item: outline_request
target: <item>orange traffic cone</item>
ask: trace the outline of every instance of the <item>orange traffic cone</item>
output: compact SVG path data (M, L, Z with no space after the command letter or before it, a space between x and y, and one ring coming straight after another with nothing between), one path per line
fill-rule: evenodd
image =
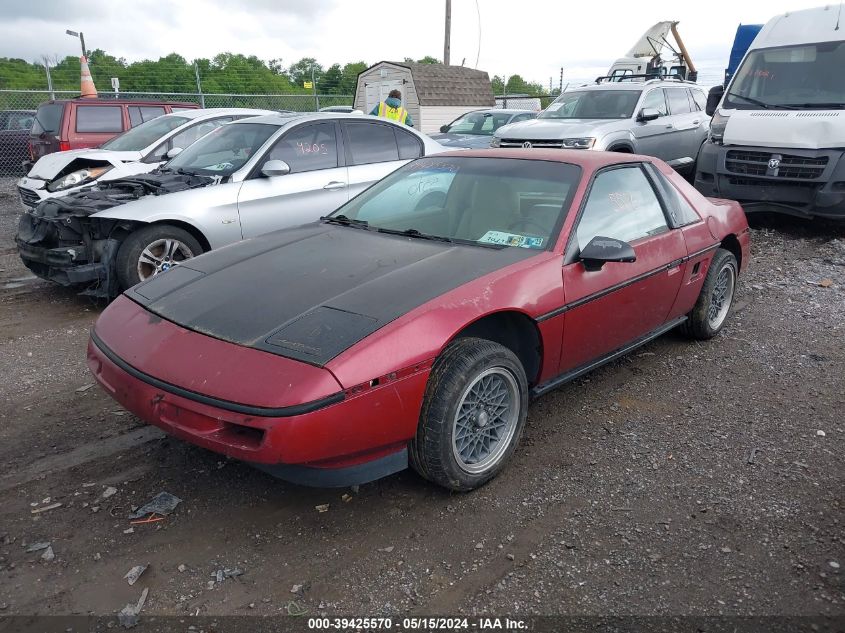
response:
M98 94L91 75L87 58L83 56L84 57L80 57L81 69L81 92L80 96L84 98L97 98Z

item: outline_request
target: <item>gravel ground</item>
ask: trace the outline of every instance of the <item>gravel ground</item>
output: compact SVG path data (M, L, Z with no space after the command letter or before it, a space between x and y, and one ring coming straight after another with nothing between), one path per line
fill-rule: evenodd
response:
M86 333L103 306L36 279L19 262L12 242L19 210L11 180L0 180L0 373L0 538L0 614L86 614L112 616L149 587L144 615L217 616L228 614L484 614L845 616L841 564L845 564L842 455L845 444L845 226L780 219L755 220L751 269L740 280L734 313L725 331L710 343L690 343L674 332L532 404L522 445L503 475L473 494L449 495L408 472L352 490L314 490L277 481L244 465L163 436L125 412L93 385L85 366ZM162 490L183 499L174 513L159 523L130 525L127 514ZM122 578L134 565L150 565L133 587ZM50 549L26 550L38 542L50 542Z

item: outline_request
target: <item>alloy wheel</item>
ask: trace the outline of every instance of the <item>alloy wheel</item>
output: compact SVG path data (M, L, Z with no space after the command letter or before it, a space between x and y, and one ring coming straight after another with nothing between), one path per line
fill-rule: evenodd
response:
M731 306L735 288L736 273L734 268L730 263L726 263L719 272L711 294L710 304L708 310L708 324L714 331L720 328L727 316Z
M461 470L474 474L482 473L496 464L506 452L512 440L520 416L520 393L515 377L504 367L495 367L486 370L474 378L463 392L454 418L452 447L454 456Z
M162 238L154 241L146 246L140 254L137 265L138 278L142 281L152 276L168 270L181 262L194 257L194 252L184 243L174 238Z

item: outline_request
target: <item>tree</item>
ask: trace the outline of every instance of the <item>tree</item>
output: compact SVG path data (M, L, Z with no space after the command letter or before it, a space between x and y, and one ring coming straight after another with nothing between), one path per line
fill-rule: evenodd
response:
M340 64L334 64L323 74L319 89L320 94L340 94L340 90L343 78Z
M439 64L443 63L439 60L431 56L427 55L421 59L417 60L417 63L424 64Z
M367 63L363 61L353 63L349 63L343 66L342 73L341 85L339 90L339 94L351 95L355 92L357 84L357 78L360 73L367 69L368 65Z
M290 80L293 85L301 88L306 81L312 81L312 67L313 69L313 77L315 81L319 82L324 71L321 65L316 62L316 59L307 57L300 60L289 67L288 72Z
M492 88L494 95L501 95L504 93L505 83L503 78L497 75L496 75L491 79Z

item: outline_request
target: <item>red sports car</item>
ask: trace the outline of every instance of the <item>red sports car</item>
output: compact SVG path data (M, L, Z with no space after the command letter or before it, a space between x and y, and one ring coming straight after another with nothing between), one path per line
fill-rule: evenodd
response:
M393 173L318 222L252 239L190 260L127 291L104 311L92 332L88 352L89 367L102 386L129 411L181 439L255 465L285 479L324 487L367 482L411 466L424 477L452 490L472 490L500 472L518 444L530 400L680 325L695 339L711 338L723 328L732 304L737 277L749 260L749 232L744 212L736 202L704 198L661 160L643 156L596 152L533 150L466 151L419 159Z

